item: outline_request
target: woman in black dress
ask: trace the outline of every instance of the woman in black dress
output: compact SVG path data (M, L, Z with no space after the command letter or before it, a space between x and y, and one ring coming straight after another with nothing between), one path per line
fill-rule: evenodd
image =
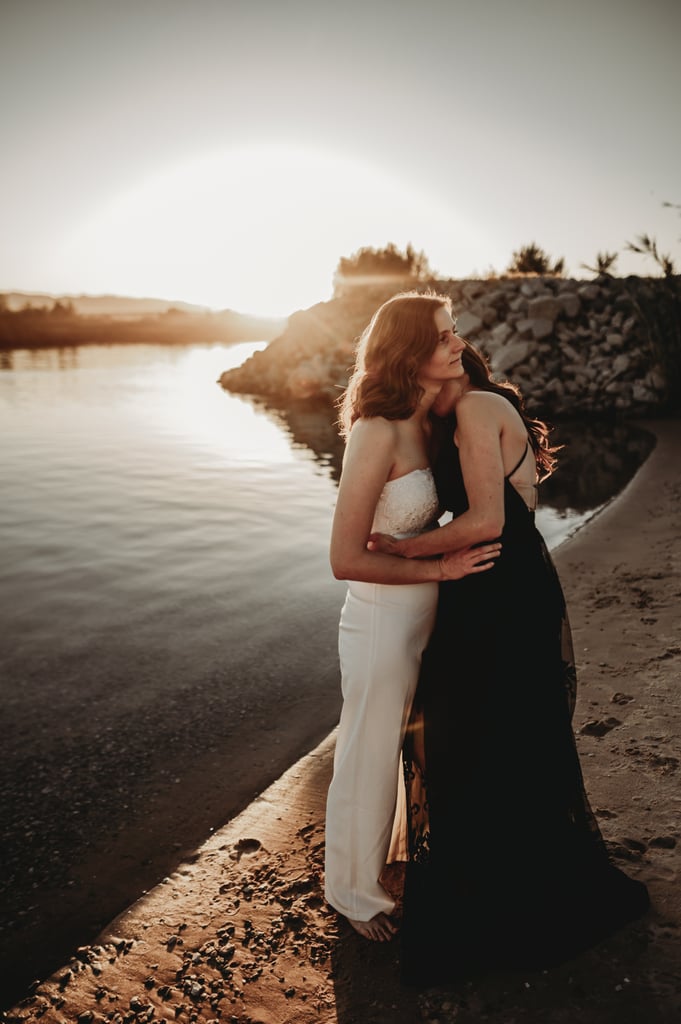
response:
M407 984L433 985L492 968L544 969L570 958L648 909L647 889L612 865L586 795L572 727L577 682L563 590L544 541L535 526L536 484L553 470L556 449L549 444L547 425L528 416L515 386L493 382L485 359L469 344L464 354L465 377L447 383L433 407L438 419L434 471L441 506L455 515L450 524L412 540L398 541L376 534L370 546L407 557L425 557L466 544L501 538L502 552L491 572L440 584L436 624L424 657L404 752L408 808L409 846L402 927L402 976Z

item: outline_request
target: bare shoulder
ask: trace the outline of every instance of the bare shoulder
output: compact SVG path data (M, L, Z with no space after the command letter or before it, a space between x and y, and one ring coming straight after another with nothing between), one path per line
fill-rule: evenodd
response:
M374 417L360 418L352 426L349 437L355 445L364 447L366 445L391 446L395 444L397 437L397 426L396 421L392 421L379 416Z
M491 392L473 390L468 392L459 399L456 405L457 422L465 421L478 423L486 421L502 422L507 418L509 413L514 411L508 400L502 396Z
M385 463L392 464L397 444L397 434L394 422L381 417L359 418L353 425L348 436L343 461L343 466L360 463L380 464L385 468Z

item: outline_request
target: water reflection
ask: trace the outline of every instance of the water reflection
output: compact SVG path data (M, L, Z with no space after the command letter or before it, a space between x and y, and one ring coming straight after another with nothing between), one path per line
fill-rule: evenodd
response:
M211 375L239 365L255 352L267 346L268 342L264 340L243 342L204 344L118 343L83 345L70 345L36 348L0 350L0 370L23 372L30 371L51 371L119 369L157 364L181 365L191 362L200 376L203 386L207 388L211 380Z
M587 512L601 506L622 490L653 449L655 442L653 435L632 423L617 423L604 421L595 423L569 422L558 424L551 435L552 442L566 446L558 454L558 467L555 473L541 485L540 494L541 504L560 511Z
M0 371L23 370L65 370L77 368L80 364L80 350L76 345L59 347L27 349L0 350Z
M307 448L312 452L317 463L327 471L335 482L339 482L344 448L344 443L339 435L336 423L338 413L326 402L293 403L285 408L273 406L263 400L251 399L258 408L277 423L288 435L292 444L299 448Z

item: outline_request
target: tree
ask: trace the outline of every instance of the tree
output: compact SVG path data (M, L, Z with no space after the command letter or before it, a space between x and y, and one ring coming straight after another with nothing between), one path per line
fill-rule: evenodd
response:
M646 234L642 234L637 237L635 242L627 242L625 248L629 251L639 254L651 257L658 265L662 271L665 277L672 277L675 273L675 268L670 255L660 253L658 249L656 240Z
M562 257L551 264L551 257L539 246L534 241L514 252L506 272L515 274L531 274L561 276L564 271L565 262Z
M48 311L51 316L72 317L76 315L75 307L72 301L67 299L62 300L56 299L53 304L52 309Z
M389 243L383 248L362 247L349 257L341 257L335 272L335 281L348 279L386 277L413 278L417 280L423 280L429 277L431 273L427 259L423 251L416 251L409 242L403 252L393 243Z
M598 275L611 276L614 265L618 257L618 253L601 252L597 252L595 266L584 263L581 264L581 267Z

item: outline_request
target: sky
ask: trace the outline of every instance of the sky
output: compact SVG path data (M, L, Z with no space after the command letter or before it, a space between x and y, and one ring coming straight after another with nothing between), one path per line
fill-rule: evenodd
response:
M681 59L681 3L671 0L305 0L0 0L0 105L2 132L0 171L0 291L155 297L278 317L331 297L337 261L362 247L413 244L441 277L466 278L505 270L517 248L535 241L554 259L564 257L568 275L586 278L598 252L619 252L616 273L657 273L654 262L623 250L644 231L681 267Z

